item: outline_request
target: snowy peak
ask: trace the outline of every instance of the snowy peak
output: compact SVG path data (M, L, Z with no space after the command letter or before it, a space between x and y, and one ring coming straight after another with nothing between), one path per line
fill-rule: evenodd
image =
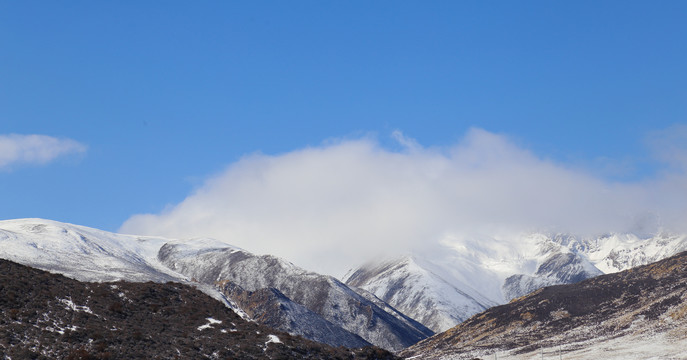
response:
M615 234L607 235L594 239L583 239L579 241L589 248L584 252L592 263L604 273L613 273L654 262L687 250L687 235L661 233L651 237L640 237L633 234Z
M436 332L444 331L473 314L488 308L494 304L483 298L471 296L468 292L456 286L457 281L450 282L427 267L421 266L422 262L412 256L407 256L375 264L368 264L351 273L344 280L348 285L363 288Z

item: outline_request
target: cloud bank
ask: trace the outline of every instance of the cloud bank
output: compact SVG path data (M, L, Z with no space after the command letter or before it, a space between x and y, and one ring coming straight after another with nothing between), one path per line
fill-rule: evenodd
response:
M7 169L15 165L24 164L35 164L40 165L48 163L60 157L71 154L82 153L86 151L86 146L76 141L69 139L63 139L42 135L28 135L10 134L8 135L0 135L0 170Z
M678 173L639 183L617 183L606 181L587 172L543 159L511 142L508 137L473 128L454 146L447 148L426 148L399 132L391 135L405 150L393 151L383 148L372 138L345 140L273 156L258 154L247 156L212 178L180 203L157 214L135 215L125 222L120 232L178 237L213 237L257 253L267 253L281 256L309 269L337 275L371 256L406 251L435 244L444 237L549 229L586 233L641 230L655 231L658 226L685 230L687 187L684 176Z

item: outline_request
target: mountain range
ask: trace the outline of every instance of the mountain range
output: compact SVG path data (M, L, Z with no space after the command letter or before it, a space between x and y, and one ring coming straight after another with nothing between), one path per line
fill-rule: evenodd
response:
M589 237L550 233L532 233L443 239L441 244L405 256L377 260L350 271L342 280L308 271L273 255L257 255L217 240L203 238L181 239L116 234L86 227L39 219L0 220L0 258L63 275L79 281L100 283L114 281L166 283L170 281L195 287L244 318L280 331L330 345L357 348L373 345L398 352L439 333L454 331L454 327L479 313L484 314L538 289L560 284L571 284L647 264L687 250L687 236L663 233L655 235L611 234ZM414 349L403 353L416 354Z

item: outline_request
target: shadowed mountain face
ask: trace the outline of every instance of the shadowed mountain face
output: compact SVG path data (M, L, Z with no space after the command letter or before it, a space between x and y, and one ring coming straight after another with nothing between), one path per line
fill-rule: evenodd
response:
M217 283L216 288L222 293L236 303L250 318L258 323L296 335L300 335L309 339L328 344L337 344L337 346L354 347L370 346L371 344L360 337L349 332L338 326L333 324L305 307L292 301L278 290L273 288L265 288L254 291L248 291L235 284L228 281Z
M398 351L419 341L434 333L429 329L390 308L391 313L332 277L309 272L283 260L272 256L259 256L235 249L206 249L195 252L185 245L168 243L160 249L158 259L171 269L203 283L214 285L228 281L248 291L254 292L264 289L275 289L292 301L302 305L310 311L310 315L318 315L327 322L339 326L349 332L359 336L368 342L392 351ZM307 330L323 332L330 331L325 328Z
M648 340L649 354L683 357L684 345L687 340L687 252L652 264L614 274L604 275L574 284L547 287L512 301L508 304L492 308L471 318L448 331L425 340L403 351L402 356L422 355L422 359L489 357L496 353L503 353L517 358L520 354L524 359L541 348L559 348L566 358L586 358L581 353L619 342L632 345L635 340ZM611 351L602 356L632 359L646 357L640 346L636 345L634 352L624 353Z
M244 320L218 301L189 286L176 283L85 283L0 259L0 359L132 359L136 358L179 359L218 358L222 359L295 358L324 359L361 359L394 358L391 354L378 348L351 349L335 348L284 333Z

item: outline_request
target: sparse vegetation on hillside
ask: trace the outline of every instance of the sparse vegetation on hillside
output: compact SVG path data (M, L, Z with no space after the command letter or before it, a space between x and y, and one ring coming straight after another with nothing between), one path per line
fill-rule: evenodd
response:
M162 359L394 359L392 353L373 347L358 349L336 348L289 335L242 319L221 303L192 287L176 283L85 283L0 259L0 358L18 359L133 359L137 358Z

